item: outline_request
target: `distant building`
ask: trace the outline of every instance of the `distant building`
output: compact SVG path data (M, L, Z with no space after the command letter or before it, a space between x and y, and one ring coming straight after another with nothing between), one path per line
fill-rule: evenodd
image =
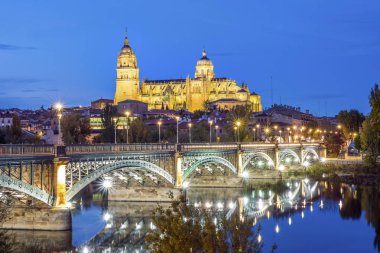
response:
M9 127L11 127L13 124L13 117L11 113L7 112L5 113L0 114L0 128Z
M117 105L117 110L119 114L123 114L127 111L131 114L140 114L146 112L148 109L148 105L145 103L140 101L134 100L126 100L119 102Z
M118 56L117 63L117 68L116 89L114 101L115 105L125 100L137 100L148 104L148 109L167 109L176 110L183 109L192 112L203 109L206 102L213 102L219 104L216 101L223 99L231 99L228 103L222 104L227 108L241 104L248 104L254 112L262 111L261 98L257 93L250 93L247 83L239 86L235 80L228 78L215 76L213 63L207 56L206 51L202 51L202 57L197 61L194 78L188 77L184 79L152 80L143 80L140 87L139 70L137 63L136 56L129 44L128 38L125 37L123 46Z
M102 98L91 102L91 109L104 109L104 107L108 104L113 104L113 100L111 99L104 99Z

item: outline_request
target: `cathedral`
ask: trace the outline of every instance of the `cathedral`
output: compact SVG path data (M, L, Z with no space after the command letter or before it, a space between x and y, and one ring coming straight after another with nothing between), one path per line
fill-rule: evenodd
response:
M222 77L215 77L213 63L207 56L206 51L202 51L202 57L197 61L194 78L187 77L186 79L152 80L142 80L140 86L139 71L135 54L130 46L127 35L124 40L124 44L118 56L117 65L116 91L115 93L114 104L127 100L135 100L143 102L147 104L149 109L185 109L191 112L204 109L206 105L211 106L223 110L229 110L238 105L249 105L254 112L262 111L261 98L258 94L249 91L248 85L243 83L240 87L233 79Z

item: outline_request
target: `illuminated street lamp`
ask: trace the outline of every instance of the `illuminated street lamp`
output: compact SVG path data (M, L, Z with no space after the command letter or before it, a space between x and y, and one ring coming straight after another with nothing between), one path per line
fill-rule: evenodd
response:
M253 128L254 134L254 143L256 140L256 128Z
M219 126L217 124L215 127L215 135L216 141L217 143L218 135L218 130Z
M189 143L191 143L192 142L191 137L191 133L192 123L190 123L188 124L189 130Z
M213 121L211 120L209 121L210 129L210 144L212 141L212 127Z
M117 144L117 118L115 118L117 117L113 118L114 124L114 144Z
M161 120L157 122L159 131L159 138L158 142L161 143L161 129L160 131L161 127L161 123L162 124Z
M234 126L235 136L235 142L237 142L237 128L238 127Z
M179 121L180 117L177 116L176 118L177 124L177 145L179 142Z
M56 103L54 107L57 111L58 123L58 143L56 144L61 145L62 145L62 139L61 124L62 112L63 106L60 102Z
M240 140L240 136L239 135L241 122L239 121L236 122L237 128L237 141L239 144Z
M129 129L129 119L130 113L131 112L127 111L125 113L127 120L127 132L126 141L128 145L129 141L129 133L128 135L129 131L128 133Z
M282 137L282 130L279 130L280 139L280 143L281 143Z

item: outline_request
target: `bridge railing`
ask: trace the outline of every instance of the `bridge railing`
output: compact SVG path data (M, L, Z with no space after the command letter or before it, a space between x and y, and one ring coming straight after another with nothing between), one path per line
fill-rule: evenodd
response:
M168 144L148 143L145 144L100 144L78 145L70 145L66 146L66 151L65 149L67 155L73 154L96 153L119 153L133 151L175 151L175 144Z
M239 144L235 143L189 143L185 144L179 144L181 147L181 151L188 151L207 150L237 150L239 146Z
M23 144L7 144L3 145L0 145L0 156L5 156L24 155L54 155L56 150L54 145L43 145Z

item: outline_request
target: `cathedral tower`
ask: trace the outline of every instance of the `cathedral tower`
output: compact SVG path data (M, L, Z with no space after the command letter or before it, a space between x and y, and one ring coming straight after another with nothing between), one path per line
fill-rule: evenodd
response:
M121 50L118 56L117 63L117 68L116 89L114 101L114 105L120 102L128 99L137 100L139 99L139 70L137 66L136 56L132 49L129 45L129 42L127 36L125 36L124 45Z

